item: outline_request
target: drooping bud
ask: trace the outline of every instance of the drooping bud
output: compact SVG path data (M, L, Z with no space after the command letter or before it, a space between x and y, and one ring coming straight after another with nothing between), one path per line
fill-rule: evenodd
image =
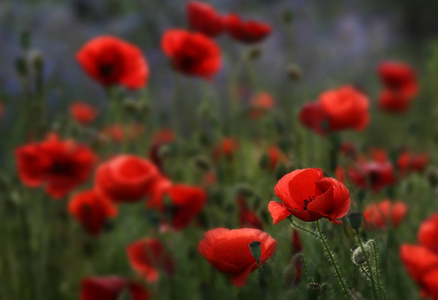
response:
M353 263L360 266L361 265L365 264L367 260L370 256L372 251L371 247L367 242L364 246L365 253L363 252L361 247L360 246L356 246L352 251L353 251L352 256L351 258Z
M308 299L311 300L317 300L320 294L321 289L321 285L317 283L309 283L307 286L308 295Z
M261 247L261 242L259 241L254 241L249 244L249 245L252 256L256 259L257 263L260 263L260 259L262 250Z
M194 159L195 166L201 171L206 172L210 170L211 168L210 162L209 162L207 158L202 156L199 156Z
M348 220L351 227L357 232L360 228L363 222L363 214L360 212L352 212L348 214Z
M302 76L301 70L300 69L297 65L293 64L291 64L287 67L287 71L288 77L292 80L300 80Z
M28 72L28 66L26 60L22 57L18 57L15 61L15 68L17 73L21 76L26 76Z
M256 59L263 53L262 49L258 47L254 47L250 49L249 49L248 53L248 57L255 60Z

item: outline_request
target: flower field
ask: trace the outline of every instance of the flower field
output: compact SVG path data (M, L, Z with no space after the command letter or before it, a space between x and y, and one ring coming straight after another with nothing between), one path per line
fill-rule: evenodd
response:
M436 100L438 71L438 44L431 38L419 42L422 47L406 47L389 18L372 16L368 27L356 22L358 16L325 4L277 1L243 1L237 5L227 1L182 1L129 3L73 0L66 4L7 1L0 5L0 41L9 40L0 51L3 66L0 77L0 299L38 300L257 299L438 299L438 173L436 153L438 141ZM372 11L372 4L354 7L353 12ZM19 25L15 20L17 15L27 16L29 21ZM331 7L338 19L320 13ZM413 16L400 8L400 16Z

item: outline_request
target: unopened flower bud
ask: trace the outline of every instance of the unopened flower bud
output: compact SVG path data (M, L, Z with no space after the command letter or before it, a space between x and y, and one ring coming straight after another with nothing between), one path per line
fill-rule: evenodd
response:
M284 163L279 163L277 166L275 171L276 177L278 180L282 178L282 177L288 173L288 169Z
M308 299L310 300L314 300L318 299L318 298L320 294L321 289L321 285L317 283L309 283L307 286L308 295Z
M294 17L293 12L290 10L288 9L284 11L283 16L283 20L287 23L291 23L293 21Z
M366 263L367 259L371 254L372 248L371 250L371 246L368 243L364 245L365 254L364 252L363 252L361 247L360 246L356 246L353 250L353 253L351 258L353 263L357 265L362 265Z
M239 184L236 191L237 195L246 198L248 198L254 195L254 192L250 185L244 184Z
M195 166L200 170L204 172L208 171L212 168L211 167L210 163L207 158L202 156L199 156L194 159Z
M43 68L44 64L44 59L42 53L38 50L32 50L29 55L29 59L32 66L37 72L41 72Z
M252 47L254 48L249 49L248 54L249 58L254 59L254 60L258 58L262 53L263 52L261 48L257 47Z
M252 256L256 259L257 263L260 263L260 259L262 250L261 247L261 242L259 241L254 241L249 244L249 245Z
M302 76L302 73L300 69L297 65L293 64L290 64L287 68L287 73L289 78L293 80L300 80Z
M352 212L348 214L348 221L351 227L356 231L358 231L361 226L363 222L363 216L361 212Z

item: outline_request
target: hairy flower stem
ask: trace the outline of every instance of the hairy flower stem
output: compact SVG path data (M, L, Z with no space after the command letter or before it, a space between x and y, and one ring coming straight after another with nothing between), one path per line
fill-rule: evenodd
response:
M377 295L378 295L375 282L372 271L372 266L370 262L368 254L365 250L365 248L364 246L358 230L355 231L357 239L363 254L365 258L365 261L367 265L369 272L369 276L371 284L373 291L374 298L376 299L378 298Z
M341 276L338 265L337 265L335 260L326 242L320 227L319 220L316 223L319 235L319 239L320 239L324 247L324 249L328 256L335 271L335 273L338 278L340 284L341 284L345 297L350 300L354 300L353 299L349 290L347 289L344 278Z
M375 268L377 285L379 293L379 298L382 299L386 299L385 293L384 293L381 280L380 281L379 267L378 256L376 243L373 241L372 243L374 260L375 264Z
M311 235L317 238L319 238L319 236L312 231L309 230L299 225L294 222L293 222L292 218L289 218L290 223L292 227L294 227Z

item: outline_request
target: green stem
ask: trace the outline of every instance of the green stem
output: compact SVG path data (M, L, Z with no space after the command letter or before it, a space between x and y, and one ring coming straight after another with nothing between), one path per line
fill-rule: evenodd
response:
M317 238L319 238L319 236L312 231L309 230L293 222L294 221L290 218L289 220L292 227L294 227L311 235Z
M322 232L319 223L319 219L316 223L319 235L320 240L321 240L324 247L324 249L328 256L335 271L335 273L342 287L344 293L347 299L352 300L354 300L353 299L350 292L347 288L344 280L340 273L339 268L336 263L334 258L326 242Z
M386 299L384 292L383 293L382 283L380 279L379 269L379 265L377 251L377 247L374 241L372 242L374 261L375 259L375 266L376 278L379 294L380 299Z
M371 284L373 291L374 298L378 299L377 295L378 295L376 287L374 278L372 274L372 266L369 260L368 254L365 250L365 248L364 246L358 230L356 230L356 236L363 254L370 273L370 278Z

